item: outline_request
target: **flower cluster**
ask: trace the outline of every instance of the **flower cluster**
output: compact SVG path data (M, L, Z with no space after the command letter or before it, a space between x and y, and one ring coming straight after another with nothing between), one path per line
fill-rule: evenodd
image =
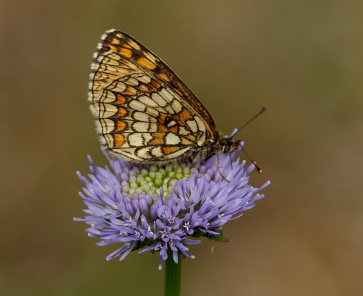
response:
M250 174L254 169L254 165L246 166L245 160L241 162L236 158L238 150L231 155L223 153L200 162L159 165L145 165L132 163L117 159L112 159L104 152L111 166L103 168L96 166L90 156L90 172L87 179L78 172L78 175L85 186L80 194L88 208L84 212L88 215L74 220L86 222L90 226L87 230L89 236L99 238L98 246L122 243L117 250L107 256L107 261L118 256L122 260L132 251L137 250L141 253L151 251L160 253L160 270L163 260L167 259L168 250L172 250L174 262L178 263L178 254L182 253L185 257L194 258L189 250L188 245L200 244L200 240L194 238L203 236L217 240L223 240L222 227L225 223L242 215L243 211L250 209L255 206L255 201L264 197L258 192L269 185L269 181L257 189L249 184Z

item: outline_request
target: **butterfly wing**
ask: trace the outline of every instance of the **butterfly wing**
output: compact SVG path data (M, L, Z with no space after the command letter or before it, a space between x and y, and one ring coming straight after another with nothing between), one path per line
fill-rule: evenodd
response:
M189 151L193 151L205 146L210 140L215 141L217 136L214 122L207 110L171 69L156 56L133 38L118 30L110 30L104 34L95 54L90 77L89 92L90 107L96 118L97 128L101 135L101 140L111 152L137 162L155 162L170 161L180 157Z

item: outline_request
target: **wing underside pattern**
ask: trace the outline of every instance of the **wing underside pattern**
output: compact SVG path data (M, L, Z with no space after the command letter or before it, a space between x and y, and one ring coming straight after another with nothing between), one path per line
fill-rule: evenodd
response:
M208 112L191 92L169 68L157 57L135 40L120 31L113 30L106 33L103 37L94 61L90 78L89 93L90 108L96 117L97 128L101 135L101 140L113 154L121 155L132 161L143 162L157 162L174 160L184 155L188 152L200 149L216 137L214 122Z

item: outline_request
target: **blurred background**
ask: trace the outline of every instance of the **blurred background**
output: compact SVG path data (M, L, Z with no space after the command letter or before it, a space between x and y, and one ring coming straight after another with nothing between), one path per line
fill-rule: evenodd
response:
M103 259L117 246L95 247L96 239L86 237L85 224L72 222L73 217L81 217L84 206L78 193L82 186L75 173L78 169L85 174L88 169L87 154L91 154L101 166L107 162L101 153L86 99L91 57L102 33L109 28L117 28L134 36L168 63L198 96L214 117L219 129L227 133L248 119L263 106L268 106L268 112L242 131L240 137L246 141L248 151L264 169L264 175L254 175L253 181L257 186L270 178L272 185L263 192L268 196L242 218L229 223L225 228L225 235L233 240L227 244L204 241L201 245L191 248L197 259L184 261L182 295L360 295L363 288L361 277L363 270L363 209L361 168L363 164L363 83L363 26L361 1L218 1L214 0L162 1L0 1L1 62L0 81L0 157L1 163L0 236L0 295L163 295L163 272L157 271L158 255L133 254L121 263Z

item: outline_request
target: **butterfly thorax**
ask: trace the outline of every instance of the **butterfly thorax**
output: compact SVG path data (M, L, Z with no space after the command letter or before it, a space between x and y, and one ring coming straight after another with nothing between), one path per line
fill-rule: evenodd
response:
M202 160L207 159L219 153L230 153L234 151L241 145L241 141L239 140L233 140L233 138L227 137L217 133L216 135L216 139L210 139L208 143L201 147L196 147L193 157L197 158L198 160Z
M224 153L230 153L234 151L239 147L241 142L240 140L234 141L233 138L227 137L219 138L219 144L218 142L219 150L220 150Z

